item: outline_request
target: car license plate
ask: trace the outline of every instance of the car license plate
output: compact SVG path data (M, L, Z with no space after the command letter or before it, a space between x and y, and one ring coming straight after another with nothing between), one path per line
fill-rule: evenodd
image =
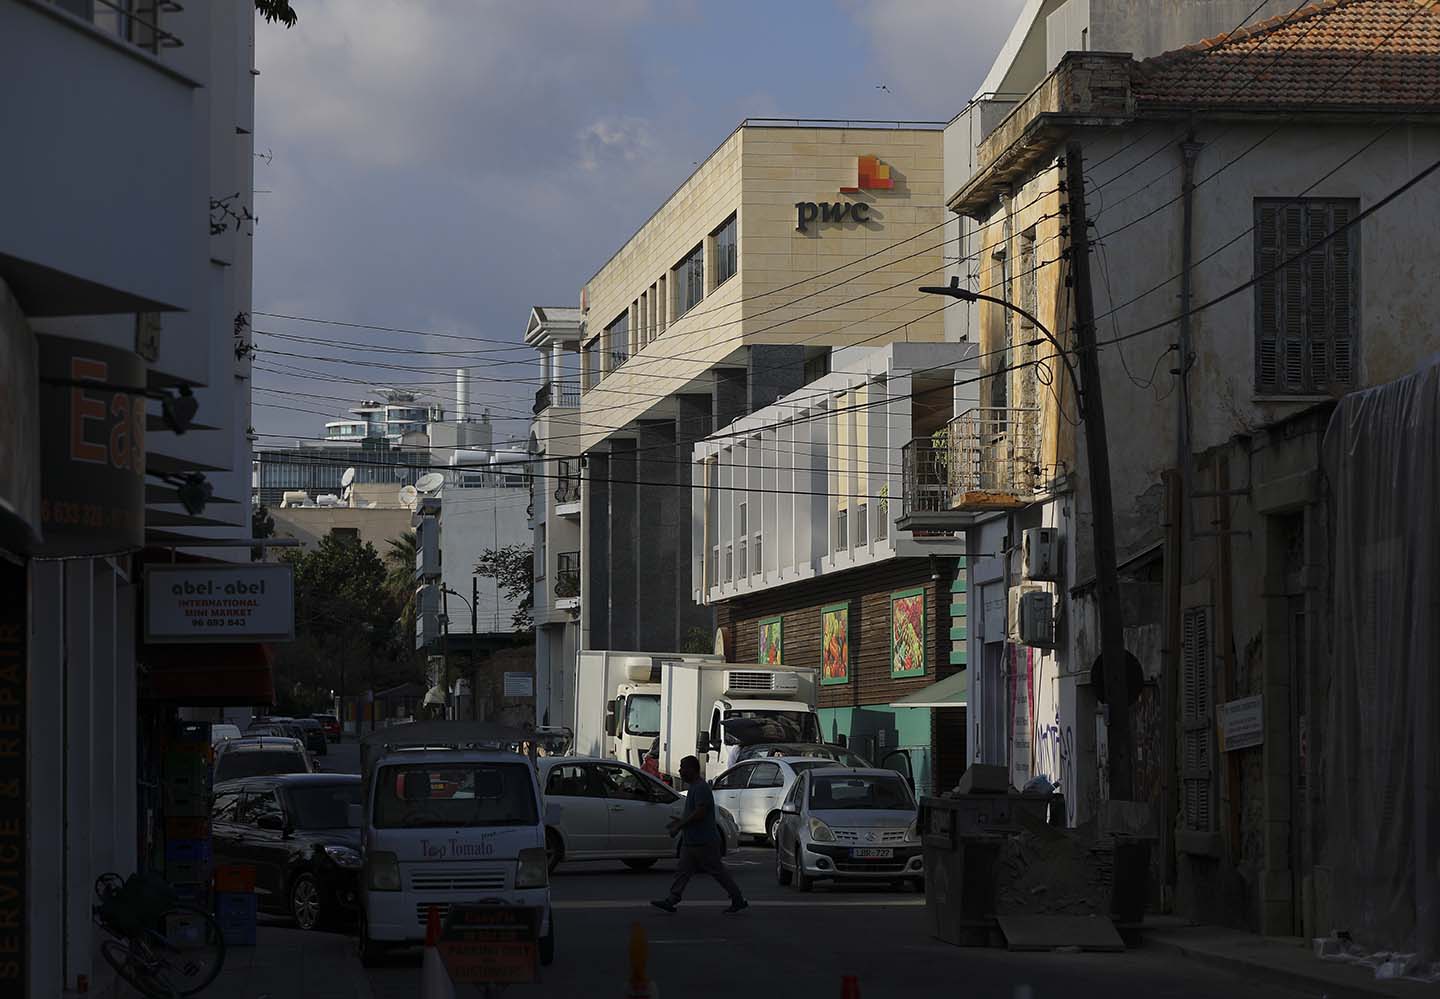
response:
M851 848L850 853L851 857L857 859L892 859L894 854L893 848Z

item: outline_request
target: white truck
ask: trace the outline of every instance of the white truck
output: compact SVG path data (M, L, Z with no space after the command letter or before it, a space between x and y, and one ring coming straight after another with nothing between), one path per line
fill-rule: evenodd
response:
M577 658L573 751L576 755L617 759L640 768L654 740L660 735L661 709L661 665L673 661L695 664L723 663L723 657L716 656L626 651L580 651Z
M823 742L815 707L817 683L816 670L774 666L757 666L726 663L715 657L704 657L707 661L681 660L660 662L661 710L659 765L661 773L673 780L678 777L680 760L691 754L700 759L706 778L713 779L732 765L741 746L757 742Z

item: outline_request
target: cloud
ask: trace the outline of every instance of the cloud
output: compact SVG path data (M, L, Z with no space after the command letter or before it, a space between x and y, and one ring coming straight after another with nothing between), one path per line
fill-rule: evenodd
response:
M963 108L983 79L1023 8L1025 0L844 0L854 22L869 38L871 49L870 69L877 84L883 84L908 107L920 110L920 115L946 121Z
M607 118L593 122L581 129L577 137L579 149L579 167L588 172L594 172L605 163L618 161L627 164L648 161L653 155L657 144L649 122L639 118Z

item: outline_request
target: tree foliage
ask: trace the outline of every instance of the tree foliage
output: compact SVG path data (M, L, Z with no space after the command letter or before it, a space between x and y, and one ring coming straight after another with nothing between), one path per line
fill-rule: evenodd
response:
M298 16L291 5L290 0L255 0L255 9L268 23L282 23L287 29L297 24Z
M386 566L373 545L326 535L314 550L288 550L281 558L294 568L296 641L277 645L276 686L282 709L293 712L313 711L330 704L328 692L344 690L350 696L368 688L381 689L418 678L412 649L397 636L394 624L401 610L388 587Z
M515 544L496 549L486 549L474 565L474 573L479 576L496 579L499 587L507 596L517 602L517 607L512 616L512 626L519 631L533 631L533 578L534 552L530 545Z
M400 607L397 617L398 640L402 642L414 635L416 614L415 573L417 545L416 532L410 529L398 537L387 540L388 549L383 556L387 567L386 586L391 599Z

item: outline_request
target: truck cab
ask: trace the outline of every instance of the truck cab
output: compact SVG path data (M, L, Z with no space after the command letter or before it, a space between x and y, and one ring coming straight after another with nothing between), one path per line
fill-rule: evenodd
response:
M362 866L359 890L361 963L372 964L386 946L423 944L430 908L437 908L442 919L452 904L480 903L539 909L541 963L553 961L554 944L542 799L534 754L535 738L533 731L472 722L425 722L387 728L362 738L362 789L360 815Z
M661 714L661 690L656 669L656 682L646 682L640 683L626 682L619 685L615 696L606 708L606 733L609 740L607 756L635 766L641 766L653 740L659 735Z
M818 716L815 710L816 677L814 670L775 666L742 666L727 664L674 662L662 664L662 705L663 711L659 767L663 774L674 778L684 756L693 754L700 759L706 778L713 778L730 768L742 746L760 742L822 742Z

